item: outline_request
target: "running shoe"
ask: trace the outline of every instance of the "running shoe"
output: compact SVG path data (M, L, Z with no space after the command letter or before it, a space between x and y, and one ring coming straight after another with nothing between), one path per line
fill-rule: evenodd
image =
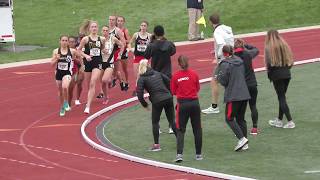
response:
M291 129L295 128L295 124L292 120L290 121L286 124L282 127L286 129Z
M203 156L200 154L196 154L195 159L199 161L202 160L203 160Z
M71 109L71 108L66 100L63 105L63 106L65 110L66 111L70 111Z
M64 116L65 116L65 108L63 107L61 107L59 114L61 117Z
M90 112L90 110L87 106L84 111L85 114L89 114Z
M174 134L174 132L172 128L170 127L168 131L169 134Z
M245 144L242 148L241 150L244 151L248 150L249 148L248 144Z
M124 91L125 89L125 83L124 82L120 82L120 87L121 91Z
M238 150L242 149L243 146L248 143L248 139L244 137L240 139L234 149L236 151L240 151Z
M101 99L105 96L104 95L103 93L99 93L96 97L97 99Z
M215 114L220 112L219 109L219 107L214 108L211 106L206 109L201 110L202 113L207 114Z
M109 100L108 96L107 98L106 96L103 101L103 104L106 105L108 104Z
M79 100L75 100L75 104L76 106L81 105L81 102Z
M183 160L183 155L181 154L177 154L176 156L176 160L175 158L174 162L179 163L181 163Z
M279 118L275 118L271 120L269 120L269 125L275 127L282 128L283 127L283 123L282 120L277 119Z
M129 87L129 83L125 83L124 91L128 91Z
M151 148L150 147L149 151L158 152L156 151L161 151L160 144L153 144Z
M257 135L258 133L258 129L256 128L251 128L250 134L253 135Z

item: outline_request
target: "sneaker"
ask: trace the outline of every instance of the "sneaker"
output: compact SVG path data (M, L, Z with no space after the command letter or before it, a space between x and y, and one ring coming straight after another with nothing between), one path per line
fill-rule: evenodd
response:
M288 123L283 126L283 128L287 129L291 129L295 128L295 123L293 121L289 121Z
M203 112L201 113L208 114L219 113L220 111L219 112L219 107L214 108L211 106L208 108L200 111Z
M112 82L109 87L112 88L116 86L116 80L118 79L113 79Z
M149 151L158 152L156 151L161 151L160 144L153 144L151 148L150 147Z
M183 160L183 155L181 154L177 154L176 156L176 160L175 158L174 162L179 163L181 163Z
M89 114L90 112L90 111L89 107L86 107L84 111L85 114Z
M65 116L65 108L63 107L61 107L59 114L61 117L64 116Z
M160 128L159 129L159 134L163 133L162 132Z
M269 125L275 127L282 128L283 127L283 123L282 120L277 119L279 118L274 118L273 120L269 120Z
M97 99L101 99L105 96L104 95L103 93L99 93L96 97Z
M258 133L258 129L256 128L251 128L250 134L253 135L257 135Z
M120 87L121 91L124 91L125 89L125 83L124 82L120 82Z
M245 151L249 149L249 148L248 144L245 144L242 148L241 150Z
M172 128L170 127L168 131L169 134L174 134L174 132Z
M240 139L234 149L234 151L240 151L238 150L242 149L243 146L248 143L248 139L244 137Z
M130 84L126 83L125 82L124 91L128 91L129 87L129 85Z
M196 154L195 159L199 161L202 160L203 160L203 156L200 154Z
M66 100L63 105L63 106L65 110L66 111L70 111L71 109L71 108Z
M75 104L76 106L81 105L81 102L79 100L75 100Z
M109 100L108 96L107 98L106 96L103 101L103 104L106 105L108 104Z

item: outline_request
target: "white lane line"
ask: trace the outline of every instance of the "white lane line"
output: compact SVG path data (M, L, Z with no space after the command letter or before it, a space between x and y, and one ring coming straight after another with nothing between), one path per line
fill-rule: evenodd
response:
M0 160L4 160L16 163L20 163L21 164L34 166L39 167L50 169L54 168L55 167L48 166L41 164L30 162L23 161L9 158L1 157L0 156Z
M43 147L31 145L26 145L25 143L25 146L32 148L40 149L54 152L58 153L71 155L76 156L77 156L89 159L95 159L107 162L110 162L117 163L118 161L111 160L102 158L89 156L81 154L69 152L59 150L46 147ZM23 146L23 144L15 143L17 142L5 141L0 141L0 143L5 143L21 146Z
M310 171L304 171L304 173L309 174L320 173L320 170L314 170Z

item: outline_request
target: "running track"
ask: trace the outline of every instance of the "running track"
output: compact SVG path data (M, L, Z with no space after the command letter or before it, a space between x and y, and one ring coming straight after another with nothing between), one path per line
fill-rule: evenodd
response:
M62 118L58 116L59 107L56 89L54 81L53 68L48 64L39 64L0 70L0 107L1 111L0 116L0 179L78 179L76 180L85 179L131 179L164 179L209 179L206 177L183 173L175 171L152 167L139 164L120 159L103 153L87 145L83 140L80 134L80 125L86 117L82 112L85 106L73 107L72 111ZM315 29L296 32L292 32L283 34L293 50L295 59L300 60L315 58L320 57L319 49L320 45L320 29ZM201 78L206 78L211 75L212 67L210 59L210 52L212 48L212 43L203 43L184 46L177 47L177 54L173 59L174 70L178 68L175 61L180 54L184 54L190 57L191 61L191 67L198 72ZM263 50L264 36L245 38L247 42L256 46L262 51L257 59L254 63L254 67L263 67ZM131 91L127 93L120 92L118 85L115 89L111 90L111 104L130 97ZM87 128L91 139L95 139L95 128L99 121L95 121ZM95 112L104 107L101 101L94 101L91 112ZM87 92L83 92L82 101L84 101ZM102 119L111 114L106 114Z

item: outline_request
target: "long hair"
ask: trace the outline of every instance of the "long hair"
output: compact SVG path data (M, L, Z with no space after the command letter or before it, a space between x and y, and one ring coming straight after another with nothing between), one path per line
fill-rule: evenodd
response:
M87 20L84 20L79 29L79 33L87 35L89 34L89 29L91 24L93 23L97 23L97 21L94 21L86 19Z
M269 51L271 61L270 62L271 66L279 67L286 66L292 66L293 64L293 57L292 52L289 46L285 40L280 36L277 30L269 30L266 37L265 42L265 49ZM265 60L266 62L266 57Z
M138 74L141 75L145 73L146 73L148 65L148 60L146 59L144 59L140 61L139 65Z
M178 63L181 69L185 70L188 69L189 65L188 61L188 57L183 55L180 55L178 58Z

